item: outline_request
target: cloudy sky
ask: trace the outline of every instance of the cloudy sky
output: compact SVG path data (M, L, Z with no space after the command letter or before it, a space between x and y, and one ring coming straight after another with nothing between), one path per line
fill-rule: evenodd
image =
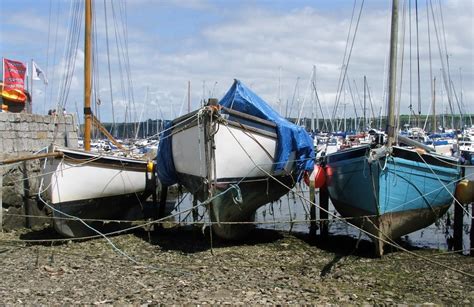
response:
M232 84L234 78L239 79L284 115L310 117L314 108L327 119L334 110L335 101L340 101L336 116L362 114L365 75L372 107L367 99L367 112L379 113L385 104L386 81L391 1L377 0L356 1L344 0L144 0L95 0L94 5L96 35L95 56L97 60L95 100L101 103L95 108L102 121L123 121L127 113L134 119L172 118L187 112L188 80L191 86L191 109L197 109L203 98L214 97L221 98ZM400 1L400 56L403 52L403 68L400 112L408 115L410 102L416 114L420 103L422 114L430 113L431 91L430 76L435 77L437 112L449 108L443 71L450 74L453 106L474 114L474 10L472 0L418 0L418 40L415 1ZM32 58L45 71L49 81L48 86L36 80L33 87L34 112L43 113L57 105L59 98L70 112L82 112L83 94L83 23L73 26L71 22L78 2L65 0L0 0L0 54L5 58L29 62ZM63 87L67 61L64 56L71 53L73 33L80 33L73 74L68 87ZM316 104L310 84L314 66L317 92L321 105ZM340 74L347 67L346 82L338 96ZM345 53L349 61L343 62Z

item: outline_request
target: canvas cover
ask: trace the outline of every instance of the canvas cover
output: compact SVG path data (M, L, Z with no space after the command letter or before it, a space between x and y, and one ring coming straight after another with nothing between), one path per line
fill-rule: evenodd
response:
M261 98L254 93L242 83L236 79L226 95L220 100L219 104L225 107L270 121L277 125L277 130L278 140L274 168L275 172L283 170L293 151L296 153L296 165L297 179L299 180L303 170L312 171L314 167L314 154L313 140L305 129L290 122L280 115L274 110ZM157 161L159 178L162 183L168 185L177 183L177 177L175 173L173 159L172 159L170 131L166 130L161 136L158 151Z
M158 177L161 183L168 186L178 183L178 177L177 177L172 154L172 149L171 136L173 121L167 121L164 125L163 130L160 134L160 139L158 147L157 158L157 171Z

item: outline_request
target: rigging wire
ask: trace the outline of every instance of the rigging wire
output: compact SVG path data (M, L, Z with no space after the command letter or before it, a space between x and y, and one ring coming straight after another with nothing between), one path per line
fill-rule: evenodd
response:
M109 39L108 24L108 20L107 5L106 0L104 0L104 15L105 31L106 35L105 39L106 45L107 60L108 74L109 82L110 100L111 104L112 120L112 125L110 133L113 135L116 128L115 116L114 99L113 92L112 77L111 68Z
M341 70L339 74L338 83L337 88L339 93L339 88L341 87L341 83L343 83L342 74L343 76L343 70L346 65L346 60L350 37L352 30L353 23L357 1L358 0L354 0L353 8L352 9L351 20L349 25L349 29L347 35L344 53L342 63ZM333 121L333 117L335 116L336 110L333 110L333 112L331 115L330 120L331 130L334 130L332 121ZM337 100L337 94L336 96L336 102Z
M415 253L410 251L396 243L394 243L391 239L387 240L380 237L376 237L365 229L352 225L360 231L372 238L379 240L388 245L393 246L420 259L422 259L428 262L439 265L467 276L474 277L474 275L469 273L443 264L435 261L429 258ZM229 127L225 125L228 130L232 136L236 141L254 165L256 167L266 174L267 176L271 178L290 191L292 189L288 186L263 169L263 168L254 162L254 161L247 151L243 146L238 140ZM324 211L334 218L338 219L339 217L328 210L321 207L319 209ZM305 199L304 196L299 193L295 193L301 198ZM318 205L310 200L306 200L312 204L316 206ZM372 223L375 228L379 228L369 219L368 220ZM387 235L383 234L385 237ZM347 223L347 221L343 221Z
M397 244L393 243L390 239L382 239L386 244L394 246L416 257L424 260L429 262L441 265L441 264L434 261L430 259L408 251L402 247ZM278 182L287 188L289 188L272 175L267 173L260 165L256 164L254 160L249 156L249 157L254 164L254 168L258 168L262 171L266 173L270 177ZM214 199L228 192L232 188L230 188L225 191L216 195L209 199L205 202L200 204L199 207L206 203L208 203ZM135 260L129 258L127 254L122 253L123 251L117 249L112 245L115 251L121 255L132 261ZM316 206L312 201L306 200L304 196L300 195L302 192L298 190L295 194L299 197L307 201ZM332 213L328 211L328 213L336 219L346 221L338 217ZM225 126L233 136L235 138L232 132L227 125L225 120L224 122ZM99 232L98 236L104 237L107 241L106 235ZM467 273L460 270L454 269L456 271L463 274ZM371 235L362 229L358 228L361 231L365 233L370 236ZM149 223L156 223L161 220L156 220ZM290 219L290 223L293 224L296 222ZM146 224L142 224L135 227L142 227ZM243 148L242 148L247 155L248 155L247 151ZM178 212L175 216L182 213L183 212ZM193 208L186 210L188 211L194 209L194 205ZM240 182L246 178L244 176ZM321 208L320 208L320 210L326 210ZM239 225L243 223L238 222ZM108 241L109 243L114 244L109 241ZM238 143L242 146L240 142ZM165 218L161 219L162 220ZM109 235L111 234L106 234Z
M451 114L451 128L454 129L454 112L452 98L450 82L448 81L449 75L446 71L446 66L449 65L447 50L446 42L445 41L446 59L445 63L442 47L441 48L442 43L440 37L440 33L439 33L437 24L434 12L433 5L432 1L430 0L430 6L432 18L436 36L439 55L442 68L442 74L444 86L446 91L446 95ZM441 3L440 5L440 11L441 9ZM444 28L444 23L442 27ZM440 15L442 16L442 12ZM444 34L444 29L443 31ZM445 35L444 38L445 40Z
M360 92L359 92L357 84L355 80L356 79L353 79L353 83L355 88L355 92L356 92L359 104L360 109L363 110L364 110L364 108L361 96L360 97ZM361 114L361 118L359 120L358 125L360 125L362 129L362 131L365 131L365 125L363 116ZM350 83L349 81L348 83ZM364 111L363 112L364 114Z
M308 83L303 100L303 101L300 108L298 105L297 111L299 110L298 114L296 115L298 116L296 122L297 125L301 125L302 116L303 110L305 106L306 102L308 98L308 94L312 94L312 88L311 86L315 77L315 71L316 70L312 69L310 77Z
M66 46L64 52L64 64L62 82L58 91L57 106L58 111L64 107L65 107L75 68L75 64L77 57L78 44L81 31L81 23L84 10L82 3L73 1L71 4L70 13L71 18L68 29L68 34L66 40Z
M359 123L357 123L358 117L359 117L357 112L356 101L354 97L353 90L352 92L351 82L347 82L347 85L349 89L349 93L351 97L352 102L354 110L356 123L354 127L354 131L357 131L357 126L358 128ZM348 78L350 81L349 75Z
M293 111L293 106L296 96L297 96L298 86L300 78L299 75L296 79L295 87L294 89L292 98L290 108L289 115L288 112L288 103L287 106L287 111L285 115L286 118L291 117L292 109Z
M325 117L321 102L319 98L319 96L316 88L316 84L315 79L313 83L312 81L312 85L314 90L316 100L320 109L321 114L323 122L323 126L326 132L327 131L328 131L327 121Z
M332 131L334 128L333 122L336 116L340 99L342 93L343 87L345 81L348 68L357 33L358 33L358 29L363 9L364 4L364 0L362 0L356 25L354 31L354 33L349 52L346 63L343 62L343 64L341 74L342 75L340 85L339 83L337 92L336 96L336 99L331 120ZM349 33L348 35L348 39L346 42L346 49L349 39ZM354 14L355 6L355 2L353 12ZM352 24L352 17L351 19L351 26ZM344 58L345 60L345 55Z

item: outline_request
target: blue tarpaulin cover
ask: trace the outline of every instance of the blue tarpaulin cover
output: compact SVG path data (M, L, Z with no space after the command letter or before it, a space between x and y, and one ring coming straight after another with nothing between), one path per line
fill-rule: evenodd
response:
M172 155L172 149L171 136L173 121L169 121L164 124L164 130L160 134L160 139L158 147L157 160L157 174L160 181L163 185L169 186L178 183L178 178L176 172Z
M303 170L312 171L314 167L314 152L313 141L305 129L290 122L276 112L263 100L238 80L235 80L232 86L226 94L220 101L219 104L225 107L273 122L277 125L277 132L278 138L274 169L277 172L283 170L293 151L296 153L296 174L299 180ZM157 158L158 176L160 180L163 184L170 185L177 182L177 178L172 157L171 139L169 136L171 131L166 130L161 135Z

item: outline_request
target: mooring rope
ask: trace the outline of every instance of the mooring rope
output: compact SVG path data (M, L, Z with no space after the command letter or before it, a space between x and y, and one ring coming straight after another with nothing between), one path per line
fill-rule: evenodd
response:
M381 241L386 244L402 250L422 259L426 259L427 258L409 251L398 244L395 244L387 240L380 238L365 230L354 225L353 226L357 229L362 232L363 232L370 237L374 238ZM225 125L235 140L239 145L244 152L253 163L257 167L268 176L276 181L286 188L290 191L292 189L276 178L271 174L266 171L258 165L257 165L243 146L228 127L229 126ZM316 205L317 204L310 200L307 200L311 203L328 214L336 219L339 219L339 217L335 215L328 210ZM474 277L474 275L457 269L445 266L447 268L470 277ZM436 261L429 260L430 263L438 264ZM340 220L346 223L350 223L344 220ZM388 236L387 235L381 232L384 236ZM444 265L439 263L441 266L445 267ZM303 198L305 196L300 196Z
M454 194L445 186L439 177L434 171L432 168L426 161L418 151L415 152L418 154L418 155L428 167L433 174L439 182L440 182L444 189L446 189L446 190L454 200L456 205L459 205L466 214L467 215L468 215L472 220L473 216L469 214L469 213L464 207L456 198Z
M134 259L133 259L124 252L117 248L107 237L109 235L121 233L148 225L161 223L165 220L183 213L185 213L202 206L206 209L205 205L211 203L215 198L220 196L225 193L229 192L233 187L231 185L229 188L200 204L160 219L141 224L121 230L105 234L93 228L86 225L85 221L92 221L92 219L82 219L69 215L69 218L83 223L97 233L97 235L87 237L77 238L38 240L19 240L23 242L32 242L45 241L52 242L52 240L59 241L83 240L102 237L111 245L117 253L125 257L135 263L139 263ZM320 207L315 203L304 197L302 191L296 191L294 194L304 201L303 204L308 203L327 213L335 219L343 222L350 226L355 228L369 236L376 237L371 234L345 220L354 219L352 218L343 218L336 215L325 209ZM294 189L289 187L270 174L254 161L226 124L224 124L239 145L244 151L254 165L253 169L258 168L258 169L290 191ZM266 222L219 222L222 224L267 224ZM290 221L279 221L276 223L288 223L292 224L301 222L308 223L307 219L303 221L296 220L292 220L290 215ZM382 240L386 244L391 245L402 250L409 252L399 245L398 244ZM39 194L40 200L53 210L65 215L68 216L68 214L62 212L54 208L45 202ZM91 159L87 159L90 161L84 161L84 165L101 157ZM217 222L208 221L207 225L217 224ZM243 181L247 177L243 177L237 184ZM101 221L115 221L113 220L98 220ZM418 255L413 253L414 256L418 257ZM462 271L456 271L462 274ZM297 162L301 160L293 160ZM323 221L320 218L319 221ZM270 225L272 222L268 222ZM468 274L468 276L473 276Z

